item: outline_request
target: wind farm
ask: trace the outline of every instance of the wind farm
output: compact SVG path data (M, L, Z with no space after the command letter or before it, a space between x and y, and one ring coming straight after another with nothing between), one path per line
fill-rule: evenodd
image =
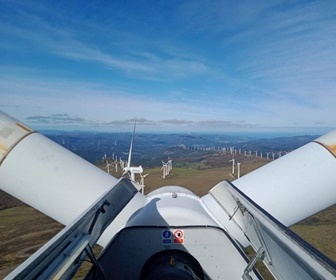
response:
M35 5L27 1L2 1L3 14L0 20L1 48L0 88L0 160L0 273L10 272L5 280L72 279L87 260L92 265L85 279L165 279L169 275L176 279L259 279L260 262L276 279L336 279L335 251L336 153L335 93L336 81L336 35L336 1L199 1L57 1L47 0Z
M20 263L21 263L53 236L63 228L63 226L32 208L23 204L16 200L11 207L0 211L0 224L2 240L0 243L0 262L2 265L0 271L0 279L5 276ZM217 166L216 157L212 157L200 164L189 163L181 166L182 162L177 162L170 175L163 178L161 167L145 168L146 174L142 175L146 179L145 184L144 193L148 193L162 186L169 185L179 185L190 189L198 195L205 195L215 184L224 179L232 180L231 174L232 170L231 164L227 164L230 155L226 155L226 160L222 158L224 166ZM336 206L334 206L292 227L292 229L305 239L316 247L333 260L336 261L336 243L333 237L336 230ZM265 159L247 157L243 162L244 169L242 176L268 163ZM121 169L110 168L110 174L119 178L122 174ZM267 272L265 268L261 267L258 269L262 271L265 279L274 279ZM97 163L102 169L106 171L104 162ZM3 201L4 197L3 192L0 197ZM252 254L249 249L247 252Z
M131 136L130 148L128 154L123 152L123 156L127 156L128 160L124 161L116 152L104 152L97 165L108 174L116 178L128 176L134 183L139 184L139 189L142 194L148 194L164 186L172 186L177 185L185 188L199 196L205 195L215 185L224 180L238 179L263 166L264 166L275 160L261 156L263 151L252 149L235 148L232 144L222 148L211 146L200 148L190 147L185 144L166 148L162 150L160 155L162 166L150 167L135 166L132 162L132 152L136 142L134 130ZM28 238L29 244L22 242L22 247L18 247L15 238L25 239L24 235L15 236L11 230L6 237L7 242L4 245L4 263L8 272L13 264L21 261L32 253L42 245L40 238L35 240ZM7 228L6 223L11 219L11 215L25 211L30 214L26 221L19 220L19 225L24 225L26 229L29 228L30 232L34 232L34 227L27 227L27 223L38 216L42 223L43 218L32 210L27 210L25 206L13 204L14 208L5 209L0 214L4 214L4 225L0 224L2 228ZM42 228L37 224L37 234L32 236L45 236L47 239L62 229L61 225L50 220L43 221L48 224L48 232L44 232ZM304 236L307 231L301 229L307 227L307 223L311 225L314 220L322 221L321 218L311 218L307 220L309 221L293 226ZM322 219L328 223L335 213L334 207L331 207L326 212ZM329 251L320 241L311 241L308 234L308 238L309 242L316 245L319 249ZM334 224L327 226L329 233L323 231L323 237L330 236L333 231ZM101 148L103 141L99 141L97 147ZM329 253L329 257L333 259L334 255ZM253 255L247 248L246 253ZM18 212L11 212L15 207ZM13 245L10 247L5 247L9 244ZM162 158L167 158L166 163ZM266 276L265 279L273 279ZM258 268L263 271L263 267ZM330 242L327 247L330 248ZM324 222L322 226L326 226Z

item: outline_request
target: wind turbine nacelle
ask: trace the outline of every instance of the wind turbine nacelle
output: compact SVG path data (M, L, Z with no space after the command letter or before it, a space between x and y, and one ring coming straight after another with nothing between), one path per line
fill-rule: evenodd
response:
M220 278L224 275L229 279L240 279L248 261L239 245L216 221L204 202L200 198L190 191L181 187L173 186L167 186L156 190L148 194L142 205L138 202L138 208L121 212L120 216L128 212L130 217L125 225L114 237L99 257L99 263L104 271L106 279L169 279L173 279L213 279ZM89 279L96 279L99 275L98 271L91 271ZM252 279L258 279L255 274L251 272ZM111 269L111 263L119 269ZM223 256L231 256L227 258L223 262Z
M138 166L140 167L130 167L130 172L135 174L139 174L143 173L143 169L142 166Z

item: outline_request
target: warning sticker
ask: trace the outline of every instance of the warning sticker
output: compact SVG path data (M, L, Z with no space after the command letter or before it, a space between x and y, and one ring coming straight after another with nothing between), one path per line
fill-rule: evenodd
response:
M175 230L174 229L173 236L173 240L174 244L183 244L184 242L184 231L179 229Z
M165 244L171 244L172 242L172 235L173 235L171 231L169 230L166 230L162 231L162 243Z

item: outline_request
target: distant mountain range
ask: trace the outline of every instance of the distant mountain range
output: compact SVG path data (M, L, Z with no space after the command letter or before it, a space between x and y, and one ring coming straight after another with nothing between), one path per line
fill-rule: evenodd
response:
M132 157L132 165L140 165L147 167L160 166L162 160L167 161L168 156L180 157L186 157L185 153L196 151L200 153L193 153L196 161L203 154L222 150L228 148L240 149L249 151L270 152L289 152L315 139L319 135L312 135L285 137L281 137L265 139L258 139L246 136L234 136L219 134L146 134L140 133L135 135ZM129 148L132 136L131 133L109 133L87 132L49 131L42 132L42 134L83 158L94 164L101 162L105 154L110 161L114 157L122 158L125 161L128 157Z

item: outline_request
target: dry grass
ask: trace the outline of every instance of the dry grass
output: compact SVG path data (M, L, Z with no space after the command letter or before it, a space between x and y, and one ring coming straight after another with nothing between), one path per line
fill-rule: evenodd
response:
M60 231L64 227L43 214L28 206L17 206L19 207L10 208L0 211L0 253L0 278L4 277L33 253L45 244L49 239Z

